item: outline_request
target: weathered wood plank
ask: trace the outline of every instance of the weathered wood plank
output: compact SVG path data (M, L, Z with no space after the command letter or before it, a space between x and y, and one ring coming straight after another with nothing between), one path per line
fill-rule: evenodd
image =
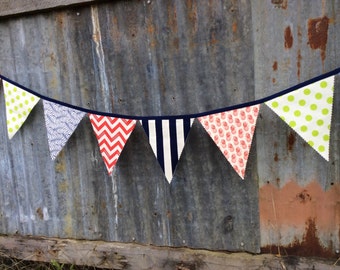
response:
M268 254L264 255L253 255L245 253L236 253L232 254L223 252L216 252L205 250L195 250L187 248L175 248L150 246L131 243L118 243L98 241L87 241L64 239L52 238L9 236L0 236L0 252L5 253L6 255L20 259L49 262L55 260L61 263L77 265L86 265L100 268L121 269L136 269L140 270L147 269L208 269L210 270L217 269L299 269L340 269L340 265L338 261L331 261L307 258L291 257L282 257Z
M17 1L9 0L0 0L0 18L9 16L35 12L51 9L65 7L72 5L93 3L96 2L100 2L97 0L60 0L54 1L56 0L32 0L28 1L24 0L15 0Z

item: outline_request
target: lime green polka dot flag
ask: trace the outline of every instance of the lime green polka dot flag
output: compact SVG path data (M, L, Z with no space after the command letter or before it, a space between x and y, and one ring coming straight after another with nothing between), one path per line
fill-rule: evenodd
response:
M332 76L311 84L287 94L271 100L265 103L268 106L284 121L292 128L312 147L323 157L328 161L329 157L329 147L330 129L332 113L334 86L334 76Z
M31 111L40 99L40 98L12 84L4 80L3 81L3 86L5 98L6 108L7 128L9 139L11 139L24 123Z

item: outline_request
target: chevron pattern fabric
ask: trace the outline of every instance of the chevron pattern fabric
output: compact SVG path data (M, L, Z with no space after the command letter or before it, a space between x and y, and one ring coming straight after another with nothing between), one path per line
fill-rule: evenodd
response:
M149 142L158 161L164 172L168 182L170 183L172 179L174 172L181 154L184 147L185 141L192 125L194 119L190 118L185 118L183 119L167 119L145 120L141 120L141 123L149 139Z
M84 116L85 114L84 112L72 109L49 101L43 100L45 123L47 132L48 141L51 157L53 161L62 149Z
M134 129L136 124L136 120L127 119L111 117L104 116L92 114L88 114L95 134L98 141L101 153L109 175L111 175L114 167L117 162L120 155L130 135Z

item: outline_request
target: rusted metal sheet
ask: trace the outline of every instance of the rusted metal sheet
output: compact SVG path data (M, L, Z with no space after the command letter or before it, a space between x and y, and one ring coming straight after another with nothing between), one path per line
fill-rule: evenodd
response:
M339 42L337 18L340 5L339 1L318 3L312 6L303 1L233 1L229 0L195 1L119 1L0 20L0 73L51 98L95 110L133 115L172 115L196 113L249 101L266 96L340 66L339 59ZM267 181L282 188L291 180L302 186L315 181L324 190L335 187L339 180L339 144L338 135L339 109L334 108L334 121L331 142L331 160L328 164L308 147L269 110L263 107L251 151L245 181L241 180L197 121L193 125L172 183L168 184L152 152L142 127L138 124L126 145L112 177L107 176L90 123L85 118L54 163L50 161L41 103L39 103L21 130L10 142L4 129L0 130L3 141L0 145L3 156L0 162L0 193L1 233L75 238L144 243L157 245L184 246L222 250L259 252L261 246L276 245L276 241L269 242L265 240L270 229L260 226L269 215L263 214L267 206ZM326 233L319 237L321 244L330 247L330 242L339 244L339 235L330 235ZM4 98L0 96L1 112L0 125L5 126ZM319 25L327 40L314 36ZM301 241L305 226L301 222L298 233ZM330 216L329 222L336 227L336 221ZM293 232L281 230L285 235Z
M340 247L339 240L340 236L339 209L340 196L339 183L340 179L339 160L339 125L340 113L339 76L336 76L333 116L330 144L330 159L328 163L312 149L290 128L266 107L262 107L256 131L257 139L257 153L259 180L259 198L261 241L262 252L280 253L282 255L299 255L333 257L337 257ZM339 16L340 8L339 1L330 2L326 1L313 1L312 5L306 1L258 1L257 5L252 6L253 10L255 53L255 90L257 98L263 97L274 92L328 71L339 66L339 42L333 42L339 39Z

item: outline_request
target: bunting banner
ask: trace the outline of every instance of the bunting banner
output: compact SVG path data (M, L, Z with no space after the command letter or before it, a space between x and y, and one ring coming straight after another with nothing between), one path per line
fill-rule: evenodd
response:
M43 100L44 112L49 147L52 160L54 160L66 143L77 127L79 123L83 118L86 112L80 111L63 106L59 105L59 104Z
M136 124L135 120L119 118L98 115L92 114L88 114L95 134L98 141L101 153L109 175L111 175L114 167L117 162L120 155L130 135L134 129Z
M3 85L5 100L6 108L7 130L9 139L11 139L21 127L34 107L40 99L36 96L30 93L29 93L15 85L3 79Z
M244 179L246 166L249 154L256 123L257 118L259 111L260 105L254 105L254 106L237 109L230 111L214 114L198 118L198 119L225 157L242 179Z
M91 110L69 104L44 96L13 81L1 75L4 93L8 136L10 140L21 127L37 103L42 99L43 103L46 130L51 159L54 160L72 135L82 119L87 115L94 131L102 157L109 175L111 175L128 139L135 128L137 120L139 120L148 138L149 143L161 167L168 182L171 182L194 120L198 120L235 171L241 179L245 178L247 165L260 107L264 103L326 160L329 161L329 145L331 126L334 89L334 78L340 71L340 67L334 70L279 92L261 99L201 113L186 115L162 116L131 116Z
M145 120L141 120L141 123L149 139L149 142L154 153L159 163L165 174L167 180L170 184L175 170L186 140L194 119L190 118L183 118L181 119L169 119Z
M329 157L329 148L330 130L332 111L334 87L334 75L319 81L311 84L285 95L279 97L265 103L270 108L285 122L293 129L313 148L324 158L328 161Z

